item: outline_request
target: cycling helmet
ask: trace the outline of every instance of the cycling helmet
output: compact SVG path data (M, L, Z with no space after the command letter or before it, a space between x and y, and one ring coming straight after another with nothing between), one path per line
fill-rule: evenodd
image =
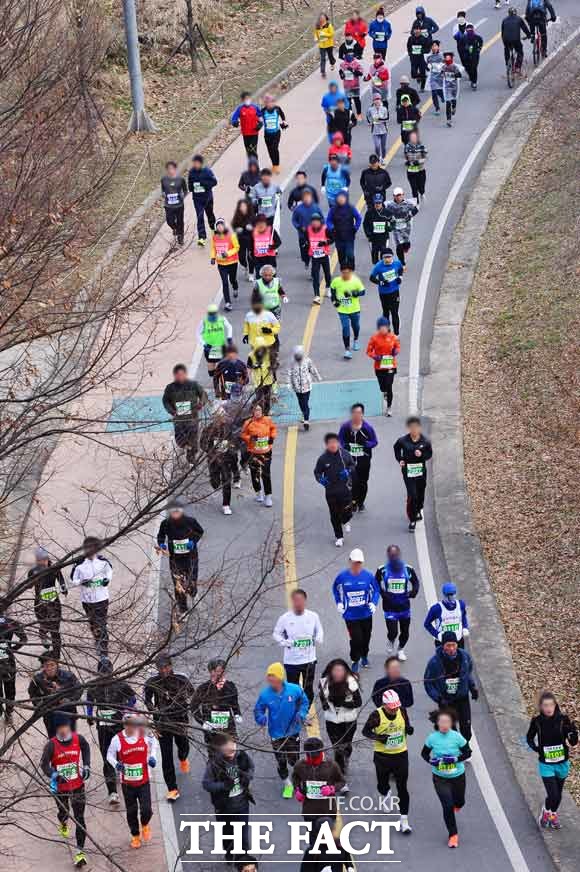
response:
M383 705L390 709L396 709L401 707L401 704L399 696L396 691L388 689L384 692L382 697L382 701Z
M508 15L513 16L517 15L518 13L517 9L514 7L510 7L508 10Z

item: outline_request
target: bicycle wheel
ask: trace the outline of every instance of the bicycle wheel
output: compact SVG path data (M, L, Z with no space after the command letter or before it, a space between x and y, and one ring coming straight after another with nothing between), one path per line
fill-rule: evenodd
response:
M506 65L506 71L507 85L509 89L513 88L513 64L511 58Z
M536 31L534 38L533 45L533 61L535 67L539 64L541 56L541 38L539 32L540 31Z

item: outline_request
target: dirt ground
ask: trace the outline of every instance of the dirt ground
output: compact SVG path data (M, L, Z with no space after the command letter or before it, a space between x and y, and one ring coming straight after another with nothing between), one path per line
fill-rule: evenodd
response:
M578 460L580 273L578 249L580 162L578 139L580 132L580 84L575 76L549 100L496 204L482 243L479 265L463 329L462 346L462 392L466 471L472 509L517 672L531 714L542 689L554 690L563 710L580 721L580 601L578 582L580 547L580 476ZM568 787L580 802L580 755L576 752Z

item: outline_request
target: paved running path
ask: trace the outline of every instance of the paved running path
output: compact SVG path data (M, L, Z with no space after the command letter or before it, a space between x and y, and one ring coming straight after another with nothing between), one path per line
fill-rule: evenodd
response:
M392 442L402 431L407 408L406 380L412 311L422 260L441 207L465 158L507 95L501 50L496 41L481 59L480 90L473 95L464 85L454 129L449 130L428 111L422 126L423 141L429 149L428 200L415 221L412 258L402 288L402 352L395 387L395 417L375 420L381 445L375 454L367 515L356 519L343 553L335 549L321 490L311 476L324 431L347 415L334 387L328 386L336 409L330 421L315 424L308 435L282 428L276 445L273 468L275 511L255 508L247 481L237 496L232 518L221 517L217 496L195 510L208 532L202 548L202 576L221 563L224 554L243 568L236 584L241 584L272 524L293 516L296 574L309 593L310 606L322 614L328 640L319 655L321 663L347 652L343 626L331 603L329 585L354 545L364 548L370 570L383 561L386 543L397 540L421 577L424 572L402 514L403 488L392 458ZM411 714L417 732L410 742L412 839L397 838L395 859L404 861L409 869L463 869L470 864L479 870L513 869L546 872L553 867L516 786L483 699L473 705L478 740L518 845L507 854L471 767L468 772L468 804L460 819L462 849L454 855L447 851L439 805L433 793L428 769L417 755L427 730L426 713L430 707L419 680L432 647L420 626L426 607L423 595L416 603L406 674L416 682L416 703ZM87 531L104 534L115 528L131 498L127 480L128 455L168 449L166 431L137 435L111 434L93 446L64 439L54 452L29 531L30 541L42 541L58 555ZM111 391L89 398L93 409L107 416L115 399L157 396L169 379L173 362L196 360L194 332L201 315L219 287L216 269L209 265L208 252L189 247L174 260L163 281L170 300L159 314L157 336L172 336L169 345L146 353ZM290 123L282 143L283 176L304 165L317 186L326 150L319 101L325 85L315 73L281 100ZM275 618L285 606L284 590L278 589L263 602L258 627L231 673L240 688L245 721L242 734L257 747L264 741L252 728L251 708L267 664L279 656L270 634ZM282 364L311 322L311 285L298 259L295 233L284 208L279 270L292 302L283 310ZM351 362L343 362L337 315L327 303L321 308L312 341L312 354L326 382L372 379L371 364L361 351ZM110 552L116 567L115 587L118 597L140 578L147 610L159 580L148 531L143 531ZM137 858L128 856L125 821L102 809L96 816L100 833L129 867L162 868L163 856L158 815L153 822L157 841ZM237 178L245 161L241 141L234 142L213 168L220 182L216 196L216 213L230 219L237 196ZM280 814L297 811L293 802L282 802L270 754L256 753L258 811ZM192 775L181 779L182 799L174 812L209 815L211 808L199 785L204 760L194 749ZM352 795L376 796L371 751L364 739L353 758ZM62 868L63 848L55 843L31 842L31 849L13 865L23 871L43 861L50 868ZM386 636L381 616L376 616L369 672L362 675L365 700L384 660ZM415 4L408 4L390 16L395 33L388 53L391 64L402 55ZM359 198L358 178L372 147L365 123L354 130L352 200ZM487 41L493 40L504 12L495 12L488 1L470 7L469 15ZM423 361L427 359L431 318L446 253L442 245L434 266L422 340ZM433 576L438 587L447 575L429 505L426 526ZM363 301L362 344L364 348L380 309L373 286ZM231 316L237 340L249 298L249 286L241 284L240 298ZM438 0L427 10L442 24L457 12L457 2ZM163 227L146 255L152 265L166 252L170 233ZM357 273L367 279L371 260L361 232L357 249ZM400 150L389 167L393 182L407 187ZM172 821L162 804L169 860L174 863ZM578 19L571 0L559 3L559 15ZM442 27L443 48L454 47L450 26ZM394 84L408 69L407 59L394 67ZM39 827L54 839L49 817ZM280 845L284 819L274 817ZM75 526L70 520L90 514L90 520ZM204 679L195 660L194 684ZM445 239L462 206L458 200ZM129 342L123 353L137 351L137 345ZM298 868L274 862L272 869ZM296 504L287 503L293 484ZM164 621L166 601L161 598L161 617ZM398 130L392 122L390 145ZM379 868L379 861L369 862L369 869Z

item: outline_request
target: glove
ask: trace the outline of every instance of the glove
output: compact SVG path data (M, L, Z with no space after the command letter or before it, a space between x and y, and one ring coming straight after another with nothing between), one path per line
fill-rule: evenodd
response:
M441 758L437 757L431 757L429 761L430 765L437 766L441 762Z
M154 757L150 757L148 760L148 764L150 768L155 768L157 762L155 758Z
M333 304L334 307L337 308L340 306L340 302L337 300L338 301L334 301Z
M342 481L347 481L349 477L349 473L347 469L343 468L339 473L339 479Z
M216 260L217 259L213 258L212 257L210 261L211 265L215 265L216 264Z
M238 714L234 715L234 720L236 724L240 724L243 722L243 718L241 714Z
M409 736L413 735L414 731L414 727L411 725L409 725L406 731Z
M286 295L284 295L282 299L283 304L288 304L289 302L289 297Z
M104 587L109 585L110 581L110 579L103 579L102 582L102 586Z
M369 606L369 610L373 616L376 611L376 606L374 603L370 603Z
M234 121L233 123L232 121L232 126L237 128L238 126L239 128L239 121Z
M271 436L268 440L268 444L271 445L275 444L274 443L274 440Z
M321 789L321 795L325 797L327 797L334 796L336 791L335 790L335 786L333 785L324 785Z
M195 550L196 546L196 544L192 539L188 540L188 549L191 551Z
M244 335L242 340L243 344L248 344L249 339L248 335Z
M463 636L464 638L468 638L470 634L469 629L465 628L463 630Z
M382 356L380 355L374 355L373 359L378 362L380 362L382 358Z
M51 774L50 783L49 789L52 794L56 794L58 789L59 778L58 774L56 770L52 770Z
M345 607L343 603L338 603L337 605L337 609L339 613L339 614L343 615L345 611Z
M446 764L453 764L457 762L457 758L456 756L448 755L444 755L442 759L442 762Z
M91 772L89 767L83 767L81 771L81 774L83 781L88 781L90 777Z
M477 688L473 687L470 692L471 692L471 696L474 701L477 701L479 697L479 692Z
M163 551L167 552L168 548L167 544L165 543L163 543L158 545L159 549L160 549Z
M289 125L288 124L288 123L283 121L280 126L281 126L282 129L287 129Z
M91 583L90 580L86 580L88 581L83 581L81 584L81 586L89 587Z
M328 479L326 475L326 474L323 473L319 478L319 482L322 486L326 487L328 483Z
M294 792L294 796L297 801L301 803L303 803L305 799L305 795L301 792L299 788L296 788Z
M124 765L122 762L118 761L116 764L115 768L117 772L119 772L121 775L124 771Z

